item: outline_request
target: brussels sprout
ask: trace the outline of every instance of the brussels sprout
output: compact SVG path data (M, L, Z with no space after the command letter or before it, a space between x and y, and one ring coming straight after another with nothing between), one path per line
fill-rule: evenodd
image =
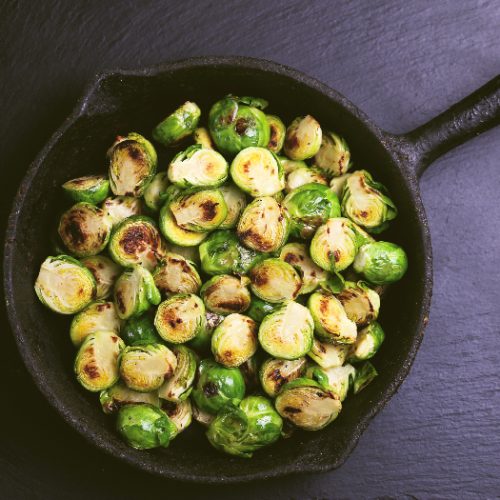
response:
M156 312L154 323L157 330L161 337L168 342L178 344L186 342L196 337L200 332L204 330L206 322L205 313L205 307L202 300L197 296L193 294L184 294L180 295L175 295L164 301L160 304Z
M169 202L166 202L160 211L159 223L161 232L169 242L185 247L197 246L207 237L207 233L203 233L185 230L178 225L174 216L169 206Z
M237 367L246 361L254 355L258 347L257 336L257 327L255 322L250 317L235 313L227 316L217 327L212 335L211 344L212 352L216 361L221 364L228 367Z
M159 304L161 300L161 295L155 285L151 273L146 269L140 266L135 266L124 271L118 279L115 285L114 292L114 298L119 318L126 319L139 316L153 305Z
M351 344L355 342L357 334L356 324L348 318L344 309L340 301L332 295L321 292L315 292L309 297L308 304L309 309L314 320L315 330L318 337L327 342L335 342L343 344Z
M310 366L306 372L306 377L317 381L320 385L329 390L337 396L342 403L347 396L349 390L353 385L356 374L356 370L352 365L348 364L347 365L334 367L328 369L324 369L317 366Z
M257 297L252 296L250 306L246 311L246 315L250 317L255 321L259 323L269 314L275 311L280 307L280 303L270 303L263 300Z
M81 262L93 275L96 282L96 299L104 299L110 296L115 282L118 277L121 273L121 267L107 257L102 255L98 255L87 257L82 259Z
M151 405L145 404L131 404L123 407L119 410L117 420L117 430L128 444L132 447L139 450L150 449L158 447L168 447L170 440L177 434L177 429L175 425L163 411Z
M343 190L347 180L352 174L348 173L338 177L334 177L330 182L330 189L336 194L339 199L341 201Z
M164 201L164 194L169 184L167 172L161 172L156 174L146 188L144 192L144 200L147 207L154 211L159 211Z
M314 157L319 150L322 142L322 131L320 125L311 115L302 117L298 117L294 119L287 129L284 146L284 151L287 157L293 160L303 160Z
M388 226L388 222L397 216L397 210L394 204L385 194L385 187L381 184L373 181L372 177L366 170L361 170L353 173L346 181L343 192L342 199L342 214L347 217L359 225L374 233L379 233Z
M311 242L310 253L313 260L318 266L327 271L341 271L347 268L354 260L358 247L358 237L353 224L349 219L339 217L337 218L332 218L318 228Z
M277 396L283 385L302 376L306 367L306 360L303 356L294 360L287 360L272 358L267 359L262 365L259 374L262 387L265 392L273 398Z
M110 237L112 226L112 221L103 210L89 203L81 202L74 205L67 211L61 217L58 228L58 232L61 239L68 250L77 257L85 257L95 255L101 252L106 246Z
M301 186L289 193L283 201L283 205L288 212L290 220L291 234L299 238L306 239L311 239L317 228L331 218L340 217L340 205L337 196L326 186L320 184L310 183Z
M211 137L208 130L203 127L199 127L194 130L193 136L194 142L201 145L202 147L207 148L214 149L214 145Z
M170 252L181 256L192 263L196 265L200 265L200 257L198 247L187 247L174 244L169 244L168 247Z
M81 345L77 354L74 365L74 371L77 377L78 382L86 389L93 392L101 391L110 387L117 382L119 377L118 362L119 355L124 347L124 343L114 331L104 331L95 332L87 336Z
M219 227L219 229L228 229L236 226L241 214L247 203L245 194L232 183L228 183L219 188L225 200L227 208L227 215L225 220Z
M374 366L368 361L367 361L357 370L353 385L353 393L356 394L365 388L368 384L372 382L374 378L378 375L378 373Z
M118 316L113 302L98 301L92 303L76 315L74 317L71 323L70 330L70 337L74 345L78 347L88 335L102 330L114 332L116 335L120 335L121 321Z
M41 266L34 288L39 300L47 307L56 313L65 314L74 314L81 310L91 302L96 294L96 284L92 273L77 260L67 255L60 255L55 257L51 256L47 257Z
M383 330L379 323L373 322L358 332L356 342L351 347L348 358L350 362L358 362L367 360L373 357L379 349L385 338L385 335Z
M184 139L193 133L197 126L201 115L201 111L197 104L193 102L187 101L162 121L153 129L152 136L158 142L167 147L175 147Z
M301 160L291 160L289 159L285 156L278 156L278 160L279 159L284 171L285 175L287 175L291 172L295 170L303 167L304 168L309 168L306 162Z
M266 117L270 127L270 139L267 148L272 152L276 154L280 152L283 147L286 132L286 128L282 120L278 116L272 115L266 115Z
M233 180L238 187L249 194L254 197L273 195L284 189L285 185L284 173L278 158L272 152L267 149L258 147L250 147L243 150L233 159L230 169L230 173Z
M322 368L328 369L329 368L342 366L346 360L351 346L344 344L333 344L322 342L314 338L312 347L308 354L308 356Z
M176 403L164 400L162 400L161 407L162 411L167 415L176 428L176 432L174 437L186 429L191 423L193 415L193 411L191 403L189 399L184 400Z
M299 275L291 265L277 258L273 258L264 260L253 267L250 272L251 286L252 292L258 297L266 301L273 303L277 303L296 298L300 291L302 286L302 281Z
M275 402L276 409L281 416L287 419L298 427L308 431L314 431L319 430L325 427L335 419L341 411L342 405L337 395L330 391L323 388L318 382L305 378L298 378L284 385Z
M109 414L115 413L123 406L131 404L149 404L156 407L160 407L160 401L157 392L141 392L135 391L127 387L124 382L119 381L108 389L101 391L99 398L104 413Z
M168 168L168 179L174 184L182 188L195 187L218 187L226 181L229 169L228 164L224 157L216 151L210 148L205 148L198 144L188 146L186 150L179 153L173 158Z
M176 294L181 294L198 293L202 283L199 275L194 265L182 256L174 253L167 253L153 273L155 284L163 296L170 296Z
M165 250L160 234L153 220L148 217L142 216L133 216L124 220L113 229L109 245L109 251L111 256L115 262L125 267L129 267L136 264L141 265L150 271L154 269L164 254Z
M210 426L207 432L207 437L210 443L217 449L236 456L248 458L252 457L253 452L273 443L279 439L283 424L282 419L267 399L261 396L248 396L239 405L229 404L220 412Z
M281 308L265 317L262 322L259 328L258 338L263 349L273 357L290 360L299 358L308 353L311 348L313 341L314 322L310 312L307 308L293 301L287 301Z
M302 280L302 285L299 294L306 294L310 293L316 289L319 283L327 279L328 275L325 271L316 265L309 256L306 245L301 243L287 243L281 250L279 258L288 263L298 270Z
M372 243L376 241L374 237L372 236L358 225L354 223L353 224L353 228L356 234L357 239L358 247L362 247L361 246L368 243Z
M62 187L65 192L70 199L76 202L87 202L95 205L102 202L108 195L109 191L109 181L104 175L90 175L71 180L64 183Z
M206 320L204 329L199 331L195 338L194 338L188 343L190 347L200 353L206 353L210 352L211 342L211 338L215 329L223 320L224 316L213 313L209 311L206 311L205 316Z
M350 151L346 142L343 138L331 131L327 131L323 133L321 146L314 159L316 165L320 168L330 177L337 177L345 174L349 169L351 165L350 160Z
M143 345L128 346L124 349L121 355L119 368L121 377L127 386L131 389L141 392L146 392L155 391L161 387L165 379L172 377L177 365L177 359L174 353L163 344L149 344Z
M251 146L266 147L269 142L270 136L270 128L266 116L261 110L254 106L256 102L239 98L234 96L227 96L213 105L209 113L209 126L210 134L217 147L223 153L232 156L236 155L240 151ZM259 106L262 104L257 101Z
M294 190L304 185L313 183L323 185L328 185L327 179L322 172L317 169L306 166L297 168L288 174L287 174L286 178L285 189L287 193L291 193Z
M272 252L276 251L283 246L288 237L289 229L289 219L283 207L275 200L271 197L267 196L261 198L257 198L245 208L237 226L237 232L240 239L245 246L254 250L262 252Z
M213 420L216 419L214 415L205 411L199 409L196 405L192 405L192 415L195 420L202 425L206 427L208 427Z
M265 255L244 247L240 243L238 237L232 232L228 230L220 230L211 234L199 247L199 251L202 270L209 275L213 275L231 273L240 275L245 274L258 262L267 256Z
M136 215L141 215L143 211L143 204L141 199L130 196L119 196L108 198L102 203L102 208L111 220L113 227L128 217Z
M357 326L361 327L368 324L377 319L380 306L380 297L377 292L368 287L364 282L360 281L356 282L346 281L344 285L344 289L337 295L338 300L341 302L349 319L355 322Z
M219 275L213 277L202 286L200 294L204 302L207 309L218 314L226 314L244 312L250 306L251 297L247 287L247 283L248 279L239 278L229 275Z
M360 248L353 265L355 271L363 275L365 279L371 283L379 285L389 284L400 280L404 275L408 266L408 260L405 252L400 246L389 242L378 241L366 244Z
M197 365L197 358L194 352L185 346L179 345L172 348L177 360L175 371L171 377L167 379L159 389L158 393L160 398L173 402L179 402L185 400L191 392L193 382L195 377Z
M152 144L141 135L133 132L124 137L119 136L108 152L109 162L109 177L111 190L116 195L139 197L143 195L144 191L155 175L157 166L157 154Z
M131 346L153 344L162 342L162 340L159 336L154 325L153 318L149 313L147 313L141 316L127 320L121 331L120 335L127 345Z

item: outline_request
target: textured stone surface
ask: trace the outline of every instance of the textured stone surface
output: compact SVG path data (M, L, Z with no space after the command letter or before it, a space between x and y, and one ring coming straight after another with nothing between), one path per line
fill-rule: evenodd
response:
M2 169L8 194L1 200L4 213L27 165L69 111L91 75L103 68L148 65L167 59L204 54L242 54L273 59L305 71L342 92L387 130L401 132L421 124L498 73L498 29L500 14L496 2L418 1L410 3L394 2L289 2L60 2L48 0L36 6L33 2L3 2L1 19L0 90L2 97L1 145ZM500 329L497 323L500 216L496 195L500 182L500 130L494 130L454 151L433 165L422 178L422 192L433 236L435 283L431 320L411 374L391 403L372 423L347 463L337 472L276 480L237 487L184 487L183 491L191 496L210 493L224 498L358 498L382 496L399 497L495 497L500 490L498 467L500 456L498 368L500 359ZM134 471L89 447L81 437L66 427L37 392L22 365L9 335L4 336L2 378L8 380L4 397L0 453L0 492L7 498L120 497L131 498L145 492L171 492L179 486Z

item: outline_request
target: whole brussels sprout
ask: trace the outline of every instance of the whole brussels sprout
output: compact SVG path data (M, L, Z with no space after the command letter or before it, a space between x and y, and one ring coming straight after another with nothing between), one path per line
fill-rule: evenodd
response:
M250 317L255 321L259 323L269 314L275 311L280 307L280 303L270 303L263 300L257 297L252 296L250 306L247 310L246 315Z
M306 372L306 377L315 380L325 388L329 390L337 396L342 403L347 396L349 390L353 385L356 374L356 370L351 364L345 364L347 365L334 367L327 369L322 368L318 366L310 366Z
M97 255L88 257L82 259L81 262L92 274L96 282L96 299L104 299L110 296L114 285L122 270L120 266L104 255Z
M174 436L176 436L187 428L192 423L193 411L191 403L189 399L186 399L175 403L170 401L162 400L161 405L162 410L169 418L176 428L176 432Z
M201 410L208 413L215 414L231 400L241 401L245 394L245 385L243 376L241 372L238 368L231 368L221 365L210 359L205 359L200 362L198 369L198 375L196 385L192 392L193 399L197 407Z
M172 350L176 357L177 362L175 370L172 376L165 381L159 389L158 394L160 398L173 402L179 402L185 400L191 392L193 382L195 377L197 365L197 358L194 352L184 345L173 346Z
M134 346L161 343L162 339L159 336L154 325L152 314L146 313L141 316L128 319L121 330L120 335L127 345Z
M333 344L324 342L314 339L312 347L308 354L311 359L317 363L320 367L325 369L342 366L346 360L351 346L347 344Z
M195 232L184 229L178 225L167 201L160 210L159 224L161 232L169 242L185 247L197 246L207 237L208 233Z
M86 307L94 298L96 294L96 283L92 273L77 260L67 255L60 255L55 257L51 256L47 257L42 264L34 286L35 291L41 303L56 313L65 314L74 314Z
M196 352L206 354L210 352L211 346L211 338L215 329L223 320L224 316L208 311L206 311L205 316L205 328L197 333L196 337L188 342L189 346L195 350Z
M187 101L162 121L153 129L152 136L158 142L167 147L172 147L176 146L184 139L193 133L197 126L202 112L195 102Z
M374 366L368 361L356 370L356 375L354 379L353 388L353 393L357 394L373 381L373 380L378 374L378 373Z
M167 253L157 266L153 273L154 282L161 294L165 297L177 294L181 294L198 293L202 284L201 279L194 265L182 256L174 253Z
M161 172L156 174L146 188L144 192L144 200L147 207L156 212L159 211L164 202L164 194L169 184L167 172Z
M200 145L205 148L214 149L214 145L211 137L208 130L204 127L199 127L195 129L193 135L193 139L195 143Z
M393 283L401 279L404 275L408 266L408 261L405 251L398 245L390 242L376 241L378 242L369 243L361 246L353 264L354 270L362 275L368 282L378 285L383 285Z
M302 117L298 117L294 119L287 129L284 146L284 151L287 157L293 160L303 160L314 157L319 150L322 142L322 131L319 123L310 115Z
M135 391L127 387L124 382L119 381L111 387L102 391L101 392L99 398L104 413L109 414L115 413L123 406L131 404L149 404L156 407L160 407L160 403L158 395L156 391L150 392L141 392Z
M278 158L279 159L284 171L285 175L287 175L293 171L300 168L309 168L306 162L301 160L292 160L288 158L285 156L280 155Z
M347 173L338 177L333 177L331 181L330 182L330 189L336 194L340 201L342 198L343 191L347 180L352 175L351 173Z
M286 301L282 307L264 318L259 328L258 336L260 344L265 351L274 357L288 360L297 359L308 353L311 348L313 340L314 323L311 314L307 308L293 301Z
M219 188L225 200L227 208L227 215L225 220L219 227L219 229L228 229L233 228L236 226L242 212L247 204L245 195L238 187L231 183L227 183Z
M136 215L142 215L144 207L141 199L130 196L117 196L108 198L102 203L102 209L111 220L113 227L128 217Z
M282 120L278 116L274 115L266 115L266 117L270 127L270 139L267 148L272 152L278 155L283 147L286 132L286 128Z
M380 297L377 292L368 287L367 284L361 281L356 282L346 281L343 290L336 296L342 304L347 315L350 320L355 322L358 327L364 326L377 319L380 307Z
M229 275L219 275L213 277L205 283L201 289L200 294L204 302L207 309L215 313L222 314L238 313L243 312L249 307L251 299L247 286L248 279L239 278Z
M253 452L273 443L280 438L283 423L281 418L267 399L261 396L248 396L238 406L232 403L223 408L209 426L207 437L210 443L217 449L236 456L248 458L252 457Z
M169 378L173 375L177 365L177 359L174 353L163 344L149 344L145 345L126 346L121 355L119 370L122 379L129 388L141 392L146 392L155 391L161 387L165 379Z
M341 216L340 205L337 196L326 186L319 184L311 183L303 185L289 193L283 201L283 205L288 212L290 220L291 234L296 237L304 239L310 239L320 225L326 223L328 219Z
M132 132L125 137L119 136L111 147L108 152L109 162L109 169L108 173L112 192L116 195L140 197L144 194L144 191L155 175L157 166L157 154L152 144L140 134Z
M232 157L242 150L249 147L266 147L269 142L270 136L270 128L265 114L254 105L257 104L260 108L265 101L261 100L251 100L234 96L227 96L214 104L209 113L209 128L211 136L219 150Z
M306 368L306 358L301 357L294 360L287 360L272 358L268 359L262 364L259 375L261 384L264 391L271 397L276 397L280 391L283 385L302 376Z
M64 183L62 187L68 197L75 202L86 202L96 205L104 200L108 196L109 190L109 181L104 175L90 175L71 180Z
M379 349L385 338L385 335L383 330L379 323L373 322L358 332L356 342L351 347L348 358L350 362L356 362L365 361L373 357Z
M298 167L286 175L285 192L290 193L294 190L304 185L313 183L327 186L328 182L326 178L323 173L316 168L312 168L305 165L306 166Z
M81 345L77 354L74 365L74 369L78 382L86 389L93 392L98 392L108 388L115 384L119 378L118 361L121 352L124 347L124 343L116 333L112 331L97 331L87 336Z
M235 313L227 316L216 328L211 339L211 346L212 352L216 361L221 364L228 367L237 367L252 357L255 353L258 347L257 334L257 324L250 318L241 314Z
M321 146L314 159L316 165L320 168L330 177L338 177L345 174L349 169L351 165L350 160L350 151L346 142L343 138L331 131L327 131L323 133Z
M108 243L110 237L112 226L111 219L106 215L104 211L94 205L85 202L81 202L74 205L61 216L58 228L58 232L61 239L68 250L77 257L85 257L98 254L105 248Z

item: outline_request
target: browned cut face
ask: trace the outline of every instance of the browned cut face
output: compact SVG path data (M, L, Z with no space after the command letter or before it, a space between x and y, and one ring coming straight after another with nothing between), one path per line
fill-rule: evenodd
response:
M216 216L217 214L217 206L220 204L211 200L205 200L200 206L202 210L202 220L205 221L209 222L213 220Z

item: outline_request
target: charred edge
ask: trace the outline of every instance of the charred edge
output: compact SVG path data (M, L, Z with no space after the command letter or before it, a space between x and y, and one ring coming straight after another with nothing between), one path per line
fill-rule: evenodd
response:
M126 311L125 303L124 302L123 298L123 294L121 290L118 290L115 295L116 300L118 308L119 308L120 312L125 313Z
M299 408L291 407L292 406L287 406L282 410L285 412L291 414L297 414L302 412L303 411Z

